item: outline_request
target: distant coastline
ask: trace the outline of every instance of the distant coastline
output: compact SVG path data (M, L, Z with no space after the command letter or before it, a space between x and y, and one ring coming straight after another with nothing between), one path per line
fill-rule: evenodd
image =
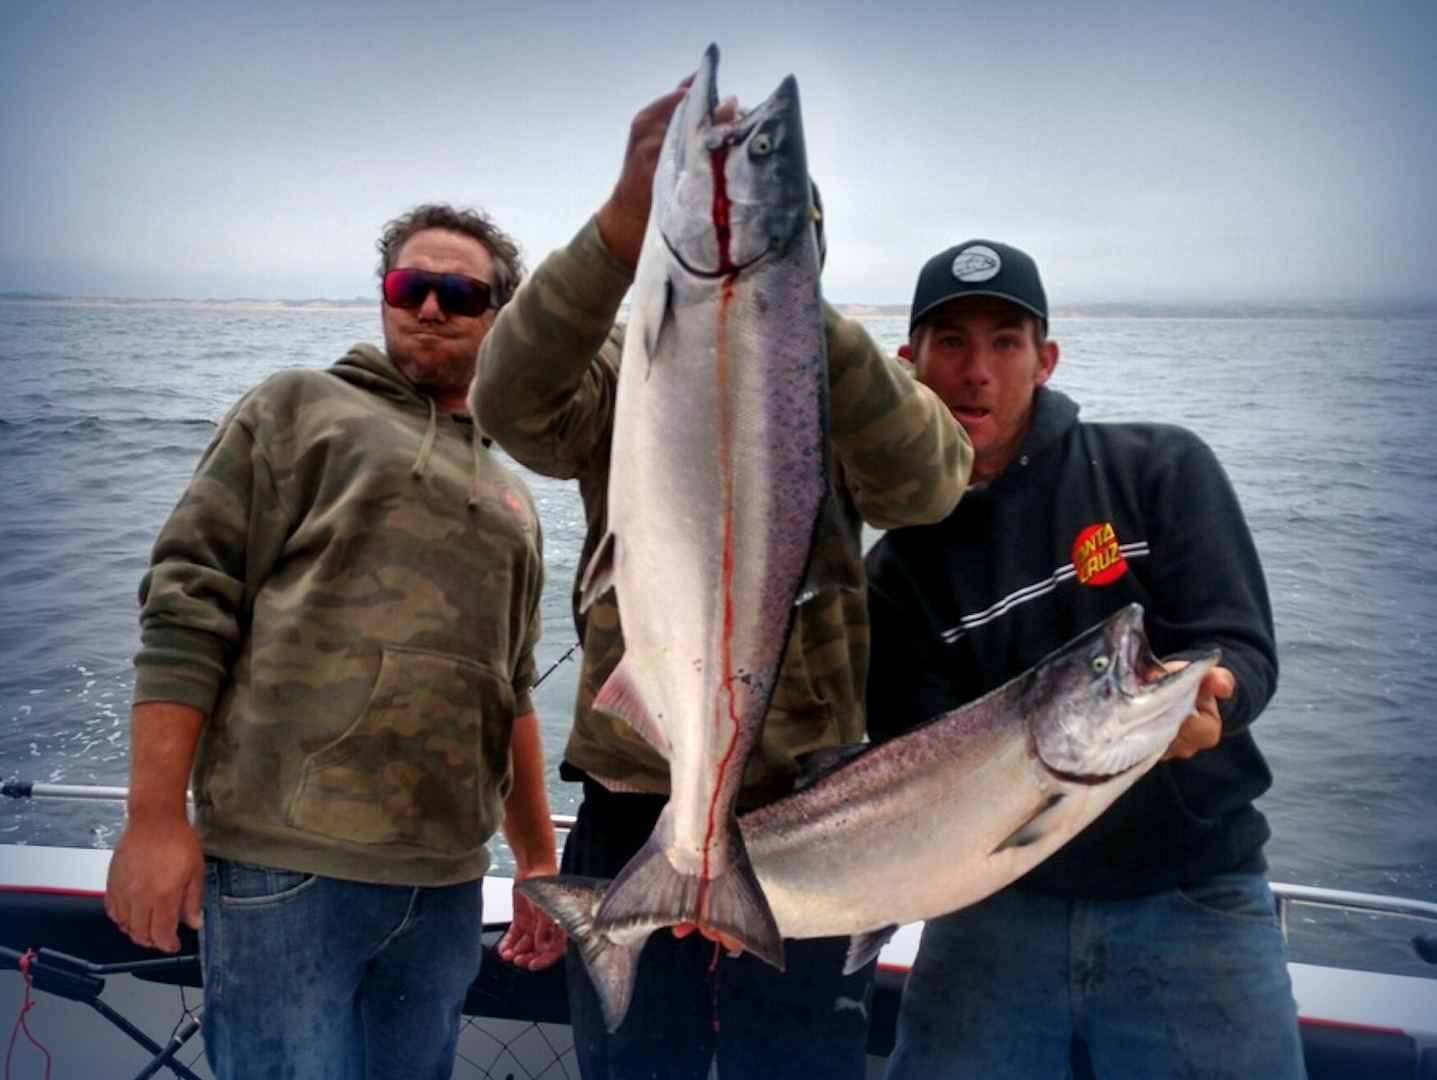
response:
M341 310L371 307L377 303L378 297L357 297L349 300L333 299L270 299L248 298L220 299L146 298L125 298L69 296L44 293L0 292L0 303L22 303L36 305L141 308L240 309L259 310Z
M1437 319L1437 303L1397 302L1256 304L1206 304L1122 303L1112 302L1070 305L1052 310L1052 319L1319 319L1328 318ZM323 311L364 309L377 304L378 297L287 299L238 298L220 299L82 297L44 293L0 292L0 304L134 308L171 308L248 310ZM908 304L878 304L835 302L834 307L846 316L857 318L907 317Z

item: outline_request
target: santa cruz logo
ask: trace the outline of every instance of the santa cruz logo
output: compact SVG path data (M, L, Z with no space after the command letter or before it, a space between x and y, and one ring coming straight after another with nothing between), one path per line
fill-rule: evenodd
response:
M1102 586L1110 584L1118 579L1127 571L1128 567L1114 529L1111 523L1102 523L1089 526L1081 531L1074 542L1072 550L1072 562L1079 584L1092 586Z

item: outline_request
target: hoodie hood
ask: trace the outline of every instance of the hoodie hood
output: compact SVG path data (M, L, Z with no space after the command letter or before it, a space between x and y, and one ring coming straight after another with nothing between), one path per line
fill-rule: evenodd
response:
M432 408L432 400L399 371L385 352L371 344L358 344L327 370L349 383L385 398L411 403L419 408Z
M1030 458L1042 453L1062 438L1077 423L1080 407L1077 402L1062 392L1046 386L1040 386L1035 390L1033 420L1032 425L1018 456Z
M328 369L330 373L350 384L387 399L424 411L427 416L426 430L411 470L416 479L422 478L428 471L436 438L439 433L439 409L433 397L421 391L399 371L385 352L370 344L361 343L353 346L347 354ZM478 458L489 440L480 437L469 416L465 414L447 414L453 422L463 425L471 452L471 470L468 501L471 510L479 504L482 466Z
M1060 391L1039 385L1034 394L1032 423L1018 453L999 474L988 481L973 485L969 494L979 494L988 490L1002 490L1006 483L1014 482L1034 459L1062 440L1067 432L1078 423L1079 407L1078 403Z

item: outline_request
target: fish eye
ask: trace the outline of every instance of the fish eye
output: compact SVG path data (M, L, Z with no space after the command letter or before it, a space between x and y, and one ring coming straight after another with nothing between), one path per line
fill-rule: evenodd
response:
M758 157L767 156L773 152L775 144L772 135L766 132L757 132L749 142L749 152L751 156Z
M1096 674L1104 674L1110 669L1110 659L1105 655L1100 655L1093 658L1091 665L1092 671Z

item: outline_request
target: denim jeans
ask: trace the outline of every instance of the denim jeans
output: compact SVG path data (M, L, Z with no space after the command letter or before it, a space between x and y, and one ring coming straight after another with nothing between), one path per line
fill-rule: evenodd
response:
M480 880L436 889L351 882L224 860L210 860L207 865L201 950L205 989L204 1030L207 1056L216 1080L448 1080L452 1072L462 1005L481 961L482 892Z
M1174 1077L1196 1080L1299 1080L1305 1075L1296 1011L1273 897L1264 873L1239 873L1210 877L1185 888L1132 899L1071 900L1007 890L977 905L927 922L901 1002L896 1042L885 1080L959 1078L1056 1080L1070 1076L1070 1043L1084 1041L1097 1080L1150 1080Z
M706 1080L715 1062L719 1078L729 1080L863 1080L874 964L846 976L841 972L848 946L847 937L784 942L786 968L782 972L746 953L734 958L697 933L680 940L665 928L651 933L640 956L628 1015L615 1033L607 1033L594 989L572 940L565 962L575 1053L584 1080L631 1080L655 1076L667 1080ZM586 780L584 798L563 853L563 872L611 879L644 842L667 798L661 796L611 793Z

